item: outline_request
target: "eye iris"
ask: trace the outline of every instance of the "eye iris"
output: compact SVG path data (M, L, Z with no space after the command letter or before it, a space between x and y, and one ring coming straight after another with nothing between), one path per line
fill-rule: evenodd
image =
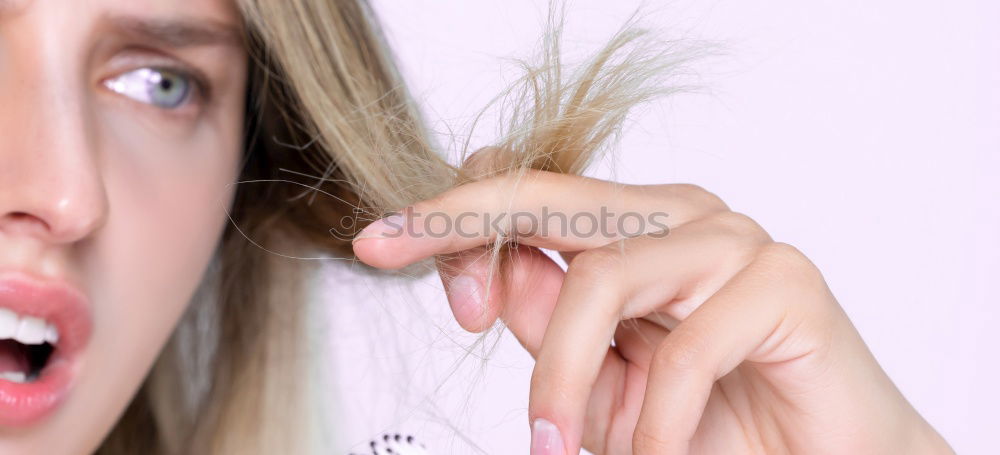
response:
M149 95L152 102L158 106L165 108L175 108L182 104L186 99L188 95L189 89L188 81L181 76L177 74L161 70L152 73L150 79Z

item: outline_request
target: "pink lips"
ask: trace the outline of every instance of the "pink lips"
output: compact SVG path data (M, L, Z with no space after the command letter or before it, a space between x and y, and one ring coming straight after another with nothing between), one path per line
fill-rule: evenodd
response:
M71 385L77 355L89 340L91 329L91 315L86 296L67 283L49 279L41 279L25 273L0 274L0 308L7 308L23 316L32 316L42 318L55 326L59 333L59 339L47 364L34 382L19 383L0 379L0 426L24 426L32 424L53 412L64 399Z

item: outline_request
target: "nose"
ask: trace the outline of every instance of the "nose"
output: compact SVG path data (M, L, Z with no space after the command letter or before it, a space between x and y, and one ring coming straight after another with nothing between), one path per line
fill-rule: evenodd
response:
M37 64L38 59L27 58L19 68L17 61L8 61L0 67L0 99L6 100L0 110L0 235L31 237L49 244L69 244L87 238L104 224L108 210L107 198L98 163L96 136L88 126L92 122L86 114L86 94L73 79L54 71L46 71Z

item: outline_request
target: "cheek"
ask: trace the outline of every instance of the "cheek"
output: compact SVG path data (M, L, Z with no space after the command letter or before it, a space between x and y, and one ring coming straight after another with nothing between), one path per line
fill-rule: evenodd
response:
M188 304L214 254L221 233L227 223L226 210L231 199L241 152L242 118L193 128L190 135L173 137L153 134L120 111L102 121L101 165L109 203L108 222L89 246L85 269L94 306L94 332L85 357L87 366L81 373L81 390L90 390L86 398L76 404L81 409L122 409L140 383Z
M107 283L116 295L108 296L107 302L115 302L116 319L125 318L136 331L133 335L139 337L146 333L163 333L172 329L173 323L187 304L213 254L221 232L227 220L226 211L231 199L240 149L239 131L234 128L217 128L203 127L196 130L192 136L183 141L171 141L146 137L117 136L128 141L112 147L122 153L107 164L111 174L106 177L111 209L109 222L105 234L109 276L97 281Z
M226 210L231 200L240 148L237 131L216 131L197 135L181 143L133 138L130 144L123 143L113 147L130 156L115 157L106 167L112 171L106 177L111 211L108 225L104 233L107 243L105 253L115 277L127 280L99 280L113 285L118 293L127 293L138 300L130 299L129 311L139 314L138 307L146 307L143 312L162 312L177 313L176 308L186 304L210 259L226 221ZM121 303L117 297L109 299Z

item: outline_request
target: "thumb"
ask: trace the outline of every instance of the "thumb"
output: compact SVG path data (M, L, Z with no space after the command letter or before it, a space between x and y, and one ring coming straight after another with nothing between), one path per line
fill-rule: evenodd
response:
M507 249L501 272L490 274L492 256L486 247L479 247L452 254L437 256L438 270L446 291L451 309L457 321L463 328L472 332L481 332L492 326L498 317L502 318L524 347L533 355L540 347L544 333L558 296L565 273L553 260L536 248L520 245Z

